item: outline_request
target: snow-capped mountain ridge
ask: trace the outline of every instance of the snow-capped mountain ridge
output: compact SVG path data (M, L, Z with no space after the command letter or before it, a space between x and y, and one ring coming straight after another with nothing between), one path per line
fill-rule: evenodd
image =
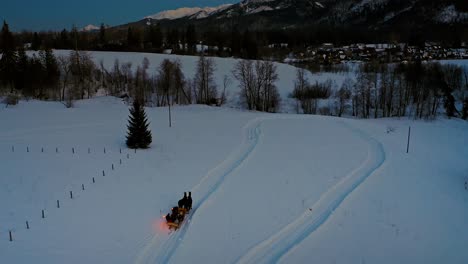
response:
M202 8L198 7L191 7L193 8L186 7L180 8L173 10L168 10L160 12L156 14L144 17L146 18L144 19L165 20L163 19L173 20L188 17L192 19L198 19L207 17L212 14L231 6L231 4L227 4L216 7L206 7Z
M435 22L442 23L449 23L455 21L466 21L467 13L456 10L455 6L449 1L439 3L434 6L422 6L425 2L421 0L412 0L404 2L395 0L344 0L338 1L320 0L316 1L310 0L243 0L236 4L227 4L216 7L185 7L174 10L163 11L156 14L145 17L150 19L159 20L167 19L172 20L184 18L195 19L209 18L215 16L218 18L231 18L233 13L243 15L241 16L250 15L277 10L291 9L297 11L291 11L303 16L305 15L315 19L324 20L330 20L329 16L343 20L351 19L356 20L361 20L373 15L373 13L385 13L384 17L392 17L396 14L400 14L406 12L417 12L418 8L431 11L427 15L432 15L430 19ZM321 17L314 16L316 12L325 12L324 14L320 13Z
M154 15L147 16L144 20L130 23L134 26L147 26L152 24L151 20L155 20L163 27L171 28L182 27L193 24L201 29L218 28L222 31L231 29L235 18L235 22L239 30L272 30L301 28L311 26L351 27L355 28L377 30L382 29L400 32L402 28L426 28L430 32L434 26L441 28L451 25L463 26L468 24L468 5L462 3L458 0L437 1L433 0L291 0L242 0L235 4L228 4L216 7L201 7L181 8L174 10L163 11Z
M86 26L81 29L81 31L86 32L95 31L100 29L100 27L90 24Z

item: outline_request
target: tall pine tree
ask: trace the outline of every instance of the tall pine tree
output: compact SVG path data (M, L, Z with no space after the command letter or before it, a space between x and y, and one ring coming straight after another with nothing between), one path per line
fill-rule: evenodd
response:
M105 23L101 23L99 34L99 46L102 47L106 45L107 43L107 37L106 28L104 24Z
M152 141L152 137L151 132L148 128L149 124L143 107L138 100L134 100L133 106L130 110L129 124L127 125L128 131L126 143L128 147L133 149L140 148L144 148L142 149L148 148Z
M17 56L14 38L12 33L10 32L8 24L4 21L2 29L0 35L0 53L3 55L0 59L0 80L5 85L11 89L11 92L13 92L14 85L14 81L16 76L16 72Z
M185 35L188 52L190 54L195 54L196 50L197 38L195 26L193 24L189 24L186 30Z

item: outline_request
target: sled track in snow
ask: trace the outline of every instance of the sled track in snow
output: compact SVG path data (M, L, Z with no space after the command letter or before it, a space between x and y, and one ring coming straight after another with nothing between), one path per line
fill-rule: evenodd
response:
M320 198L311 208L312 210L307 210L294 221L287 225L278 232L249 249L246 254L237 259L236 263L276 263L280 261L283 256L300 243L326 222L333 213L341 204L349 194L350 194L378 169L379 169L386 159L384 149L381 143L366 134L360 130L349 125L343 122L343 124L361 138L369 143L367 159L357 168L352 171L338 183L325 192Z
M191 219L196 216L198 209L204 206L205 203L214 192L217 191L227 177L242 164L257 146L261 133L260 125L266 118L255 118L247 123L243 129L243 140L240 146L236 149L221 163L207 173L197 185L192 188L192 192L198 196L191 211L188 215L179 229L171 233L168 238L159 234L154 235L150 241L146 244L136 257L135 264L152 263L168 263L182 241L191 223Z

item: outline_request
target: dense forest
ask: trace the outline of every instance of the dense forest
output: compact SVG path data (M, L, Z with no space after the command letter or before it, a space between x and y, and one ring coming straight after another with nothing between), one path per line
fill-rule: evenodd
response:
M36 32L24 31L14 33L15 45L26 47L33 50L46 49L67 49L90 50L123 51L154 52L160 53L169 49L172 54L197 54L197 44L203 43L207 48L204 54L223 57L236 57L250 59L271 58L281 58L292 52L305 52L309 46L317 46L323 43L333 43L338 46L346 45L354 43L405 43L409 45L423 47L426 41L436 41L445 47L459 47L468 41L468 29L462 25L442 26L435 25L429 29L414 27L399 27L395 29L378 29L372 30L356 27L325 25L314 25L282 30L249 31L234 25L229 29L222 29L214 27L203 28L197 27L193 24L179 27L171 27L154 24L147 26L108 27L102 24L99 30L89 31L82 31L74 26L70 30L64 29L58 32Z

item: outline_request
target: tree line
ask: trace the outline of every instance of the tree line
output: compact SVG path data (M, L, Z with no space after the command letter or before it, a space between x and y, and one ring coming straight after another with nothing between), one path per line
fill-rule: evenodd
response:
M332 91L332 84L330 80L324 83L310 84L303 69L297 69L294 92L290 95L299 102L298 111L308 114L333 114L340 116L345 114L362 118L409 117L420 119L434 119L442 111L449 117L460 117L467 120L468 114L468 69L453 65L443 65L439 63L427 63L415 62L411 63L390 64L366 63L360 65L355 80L348 79L343 82L342 86ZM319 103L324 99L333 101L333 107L325 106L320 108Z
M56 49L101 50L114 51L162 52L170 49L172 54L193 55L201 53L208 55L249 59L272 58L282 59L292 52L302 53L306 51L307 47L319 45L323 43L333 43L339 46L355 43L407 43L411 45L423 47L426 41L437 41L448 47L460 47L462 43L468 41L468 30L462 26L452 26L448 28L438 24L425 28L411 27L405 26L397 27L393 30L376 29L372 30L355 26L321 24L317 25L305 25L301 27L284 29L268 29L251 31L246 27L235 23L228 27L223 27L215 25L205 26L192 24L177 26L162 25L158 23L154 23L144 26L135 24L124 27L110 28L103 24L96 31L80 31L75 25L70 30L64 29L58 32L37 32L23 31L14 34L16 45L23 46L27 44L29 49L36 50L47 48ZM196 46L201 44L205 45L203 49Z
M213 59L204 56L200 56L196 66L196 72L193 78L186 78L180 61L166 59L161 62L154 73L149 73L150 62L146 57L134 70L130 62L121 63L117 58L111 68L106 68L101 60L98 66L92 59L89 52L73 49L68 55L55 56L50 48L42 48L37 52L28 55L24 48L15 46L13 33L9 30L8 24L4 22L0 38L0 51L2 55L0 62L0 94L15 94L29 98L34 98L46 100L61 100L67 107L71 107L74 100L90 98L100 90L107 95L132 98L151 106L165 106L175 104L189 104L193 103L215 105L220 105L226 102L226 89L231 81L230 76L224 76L222 91L219 95L215 77L216 65ZM275 112L280 99L274 84L278 78L276 67L272 62L241 60L234 69L233 76L241 82L242 95L247 107L252 110Z
M36 32L24 31L12 34L14 38L14 45L18 47L26 47L31 50L50 49L66 49L91 50L148 52L161 53L166 50L171 50L171 53L182 55L193 55L203 53L207 55L213 55L226 57L231 56L253 59L259 58L260 42L257 43L258 35L248 31L239 31L236 27L229 33L219 30L210 30L198 31L196 27L192 24L179 28L164 28L158 24L153 24L145 27L135 26L129 26L125 29L112 29L101 23L99 30L93 31L81 31L74 25L71 30L64 29L58 32L51 31L45 32ZM203 44L204 48L202 49L199 43Z

